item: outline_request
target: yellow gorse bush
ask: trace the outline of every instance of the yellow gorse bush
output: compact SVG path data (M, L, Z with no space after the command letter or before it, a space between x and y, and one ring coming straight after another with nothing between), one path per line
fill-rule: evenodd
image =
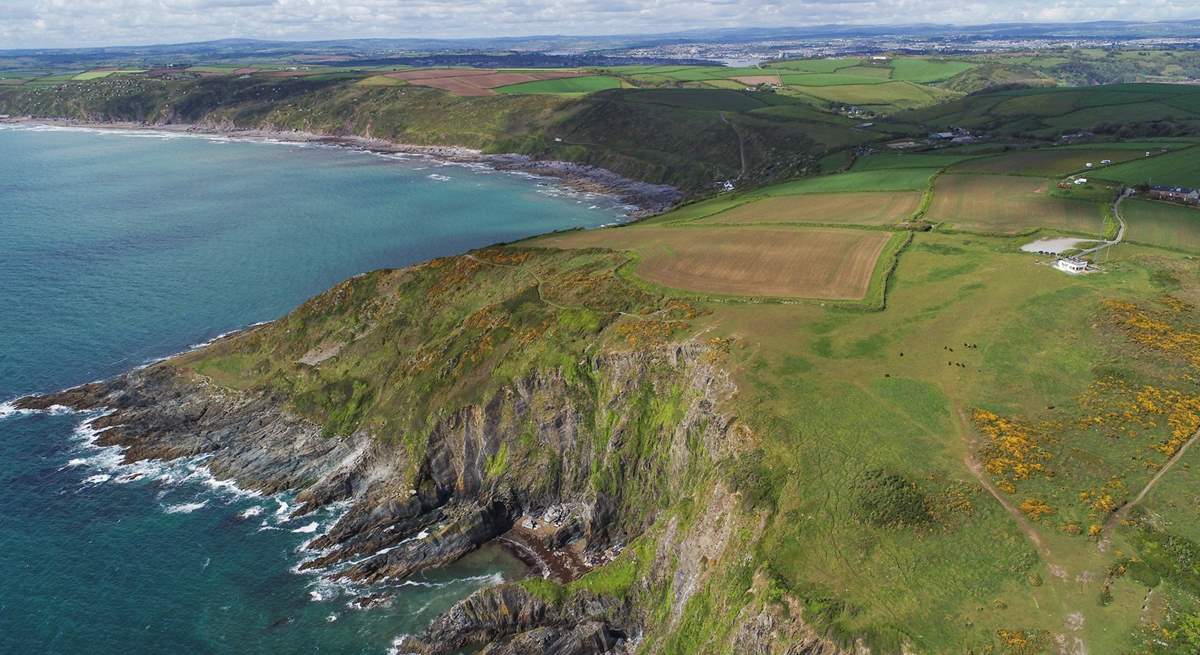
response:
M978 409L973 412L973 419L978 430L988 438L989 442L982 452L985 458L984 467L993 476L1004 479L1008 484L1001 487L1011 492L1013 482L1027 479L1035 473L1047 473L1046 463L1052 457L1040 444L1039 434L1032 428L1020 422L1002 417L988 410Z
M1186 303L1176 298L1167 297L1159 300L1169 309L1165 314L1150 311L1130 302L1117 300L1108 300L1104 302L1104 308L1109 319L1135 343L1161 352L1165 354L1178 357L1196 367L1200 367L1200 333L1190 329L1178 327L1164 319L1169 317L1194 316L1196 310Z

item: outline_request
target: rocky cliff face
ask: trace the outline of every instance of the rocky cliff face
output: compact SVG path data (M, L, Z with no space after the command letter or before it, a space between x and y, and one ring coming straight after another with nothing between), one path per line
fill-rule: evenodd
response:
M481 645L489 653L746 652L839 653L805 626L799 609L788 612L758 575L751 551L768 517L742 503L721 472L753 439L729 410L735 387L725 365L728 343L692 335L686 328L695 308L627 286L615 272L622 260L610 254L504 250L359 276L310 301L287 317L187 355L131 372L113 380L17 402L28 410L60 405L108 412L93 420L102 444L123 447L126 460L204 456L214 475L263 492L295 491L301 514L338 502L349 508L335 526L312 542L304 567L328 576L367 582L401 578L446 564L497 538L517 546L549 576L483 590L458 604L405 646L413 652L433 655ZM705 642L687 646L697 629L697 606L721 617L719 625L704 626Z
M665 505L659 500L686 492L678 484L688 468L732 450L732 419L718 412L718 404L734 391L727 375L711 363L707 346L691 341L644 352L608 352L590 362L597 386L585 395L558 371L530 375L502 388L484 402L460 408L435 423L414 479L405 449L375 438L361 430L345 438L322 436L322 427L289 411L284 398L267 391L237 391L221 388L167 361L112 380L17 402L21 408L38 409L58 405L111 411L93 421L103 445L124 447L126 461L204 456L215 475L267 493L297 489L303 514L333 502L348 501L352 507L332 530L309 545L317 553L303 566L325 570L328 575L367 581L404 577L427 568L445 565L509 530L522 515L541 516L550 507L570 507L566 521L577 521L572 547L602 562L606 554L644 532ZM506 585L468 599L433 624L419 647L423 652L442 653L467 644L493 643L488 652L604 653L641 625L630 604L593 595L558 606L543 603L516 585ZM645 411L629 411L650 393L681 397L674 421L647 436ZM498 466L496 457L531 450L554 455ZM594 471L613 469L625 476L597 489ZM629 440L650 436L643 458L628 449ZM596 439L597 416L607 427L607 440ZM638 490L662 495L642 498Z

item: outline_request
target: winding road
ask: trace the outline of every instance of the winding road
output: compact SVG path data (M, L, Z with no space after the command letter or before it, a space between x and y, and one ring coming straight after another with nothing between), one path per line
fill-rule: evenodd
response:
M1083 257L1120 243L1124 240L1127 225L1120 213L1119 207L1124 198L1128 197L1134 193L1133 189L1125 188L1114 201L1112 205L1112 212L1119 225L1118 233L1114 239L1105 241L1099 245L1083 251L1077 254L1076 257Z

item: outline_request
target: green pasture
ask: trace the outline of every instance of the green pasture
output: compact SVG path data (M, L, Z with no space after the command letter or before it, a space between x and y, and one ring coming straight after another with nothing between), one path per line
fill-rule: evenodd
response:
M1135 199L1124 200L1121 205L1121 213L1127 224L1126 239L1133 242L1200 253L1200 208L1191 207L1160 201Z
M535 81L506 86L495 89L497 93L510 94L539 94L572 95L585 94L620 87L620 79L609 76L586 76L577 77Z
M1157 156L1143 157L1121 164L1112 166L1093 173L1095 177L1131 185L1147 183L1158 185L1173 185L1189 187L1200 187L1200 151L1195 148L1187 148Z

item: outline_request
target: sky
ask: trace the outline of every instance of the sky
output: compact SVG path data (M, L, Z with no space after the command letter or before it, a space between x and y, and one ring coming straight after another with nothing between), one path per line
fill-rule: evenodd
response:
M447 37L520 36L554 34L587 35L651 33L718 27L798 26L833 23L862 24L1033 22L1116 19L1145 21L1200 18L1200 2L1189 0L482 0L466 2L455 0L0 0L0 49L173 43L228 38L303 40L362 37Z

